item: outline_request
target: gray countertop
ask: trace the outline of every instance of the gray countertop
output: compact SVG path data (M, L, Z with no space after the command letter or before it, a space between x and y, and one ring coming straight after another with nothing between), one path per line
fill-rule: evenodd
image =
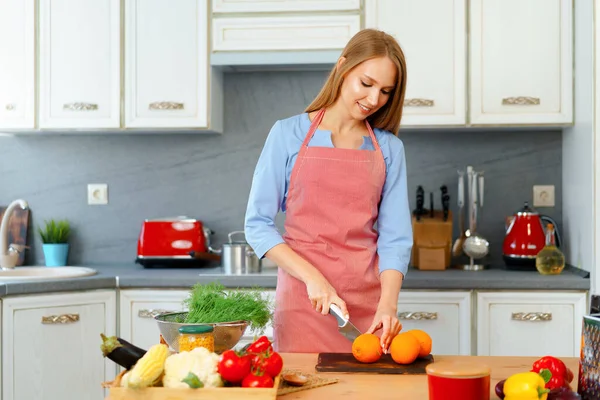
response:
M232 276L222 274L221 268L197 268L193 269L171 268L144 268L136 264L91 265L83 265L97 270L98 274L93 276L62 280L24 281L0 281L0 297L28 294L115 288L189 288L196 283L206 283L217 281L228 287L252 287L275 288L277 280L276 269L266 269L260 274ZM409 271L403 284L403 289L434 290L590 290L589 272L569 266L558 276L543 276L535 271L529 272L510 271L500 267L474 272L450 269L443 271L423 271L412 268Z

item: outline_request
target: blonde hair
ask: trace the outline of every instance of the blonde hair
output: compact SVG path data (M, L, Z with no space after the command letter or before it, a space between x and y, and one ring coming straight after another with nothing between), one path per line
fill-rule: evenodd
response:
M318 95L306 109L305 112L312 112L331 106L339 97L341 86L347 74L364 61L374 58L387 57L397 66L397 82L387 102L375 113L367 118L372 127L386 130L397 136L400 127L407 80L407 72L404 54L398 42L390 35L378 30L370 29L365 29L360 31L352 37L343 50L341 56L345 58L344 62L335 66L330 73L328 78Z

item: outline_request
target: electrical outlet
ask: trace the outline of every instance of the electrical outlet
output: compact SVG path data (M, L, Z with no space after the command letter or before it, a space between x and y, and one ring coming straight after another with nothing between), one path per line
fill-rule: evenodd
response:
M555 207L555 189L554 185L533 185L533 207Z
M108 184L88 184L87 188L88 190L88 205L103 205L108 204Z

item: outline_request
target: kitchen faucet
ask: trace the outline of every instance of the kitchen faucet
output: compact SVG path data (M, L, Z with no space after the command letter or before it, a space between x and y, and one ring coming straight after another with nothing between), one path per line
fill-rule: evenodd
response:
M20 207L24 210L28 208L28 204L25 200L19 199L9 204L0 223L0 270L13 269L16 265L20 253L11 248L9 251L8 236L8 229L10 217L13 211L16 207Z

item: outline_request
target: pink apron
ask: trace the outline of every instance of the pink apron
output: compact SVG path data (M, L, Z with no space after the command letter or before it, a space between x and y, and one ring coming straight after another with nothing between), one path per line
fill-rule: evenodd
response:
M308 261L323 274L347 305L351 320L361 332L365 332L372 324L381 293L378 269L377 242L377 233L374 228L385 178L385 164L382 153L371 127L366 123L375 151L307 146L322 119L326 110L320 110L314 119L300 149L291 175L287 203L284 240L291 248ZM276 292L274 319L274 344L277 351L314 353L323 352L351 352L352 343L338 332L336 320L332 315L324 316L314 310L308 297L305 284L279 268Z

